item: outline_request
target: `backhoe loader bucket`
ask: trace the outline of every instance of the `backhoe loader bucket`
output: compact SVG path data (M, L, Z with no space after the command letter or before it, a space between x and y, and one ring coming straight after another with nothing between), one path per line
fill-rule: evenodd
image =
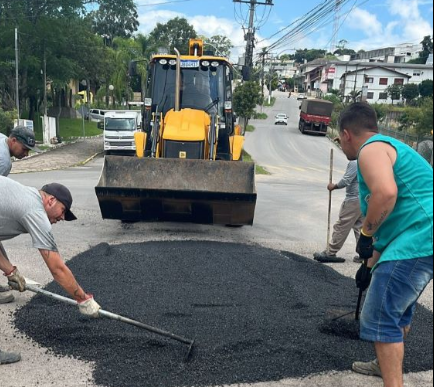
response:
M255 167L253 163L175 159L161 159L106 156L101 178L96 190L103 218L127 221L148 221L188 222L204 224L215 224L239 226L246 225L253 225L257 195L255 187Z

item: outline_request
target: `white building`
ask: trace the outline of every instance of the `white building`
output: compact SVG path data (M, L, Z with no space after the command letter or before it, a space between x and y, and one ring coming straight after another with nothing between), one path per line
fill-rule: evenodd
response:
M340 89L342 94L348 98L353 91L362 91L362 98L368 102L373 103L391 103L393 102L387 91L388 87L392 85L398 85L402 86L408 84L411 76L385 67L373 67L369 68L363 68L350 72L344 74L341 79L341 85Z
M350 61L346 62L334 60L330 61L324 59L320 59L300 66L296 79L302 89L313 94L324 94L328 93L332 90L341 90L347 98L353 90L374 93L371 101L376 102L380 101L386 102L379 97L384 97L384 91L390 85L396 82L419 84L425 80L434 80L433 64L425 64L389 63ZM383 84L386 83L382 78L387 78L387 86Z
M423 45L421 44L404 43L395 47L390 47L367 51L358 53L351 58L353 60L357 60L363 62L372 62L395 63L407 63L411 60L420 58L420 53L423 52Z

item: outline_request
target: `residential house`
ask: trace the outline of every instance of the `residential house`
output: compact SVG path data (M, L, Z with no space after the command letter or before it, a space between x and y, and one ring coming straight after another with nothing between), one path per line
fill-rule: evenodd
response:
M354 90L366 93L374 93L372 101L377 102L381 101L391 103L391 100L383 100L379 98L384 96L384 90L391 84L396 82L419 84L425 80L434 80L433 64L384 63L376 62L344 61L334 60L319 59L309 63L301 65L298 72L295 77L299 87L312 95L316 95L320 96L328 93L332 90L341 90L347 98ZM380 78L388 78L387 85L380 84ZM369 98L373 95L369 94ZM387 82L383 80L382 83Z
M364 67L354 71L346 72L341 78L341 84L340 91L347 99L349 101L353 91L361 92L361 99L369 102L392 103L392 101L387 90L392 85L398 85L402 86L408 84L411 77L413 76L384 67L379 66L368 68Z

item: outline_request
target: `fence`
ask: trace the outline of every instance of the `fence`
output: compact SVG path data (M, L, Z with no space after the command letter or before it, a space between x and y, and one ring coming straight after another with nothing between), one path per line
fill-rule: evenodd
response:
M418 135L412 134L405 132L392 130L380 125L380 133L385 135L399 140L408 145L414 149L432 165L433 165L433 136L424 135ZM335 127L330 127L328 133L331 138L339 137L339 132Z
M408 145L414 149L420 154L433 166L433 136L411 134L406 132L391 130L384 127L380 125L380 132L385 135L389 136L399 140Z

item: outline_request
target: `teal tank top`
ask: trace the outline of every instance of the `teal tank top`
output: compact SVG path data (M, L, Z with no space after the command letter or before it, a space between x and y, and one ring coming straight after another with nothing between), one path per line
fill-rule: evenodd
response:
M406 260L432 256L434 247L433 238L433 169L426 160L410 147L403 143L390 137L384 136L379 134L368 140L362 148L374 142L384 142L394 147L397 153L397 158L394 168L395 179L398 189L398 197L394 211L382 225L375 235L375 250L382 254L379 263L389 261ZM362 175L359 166L358 173L360 188L360 197L362 212L366 216L371 193Z

